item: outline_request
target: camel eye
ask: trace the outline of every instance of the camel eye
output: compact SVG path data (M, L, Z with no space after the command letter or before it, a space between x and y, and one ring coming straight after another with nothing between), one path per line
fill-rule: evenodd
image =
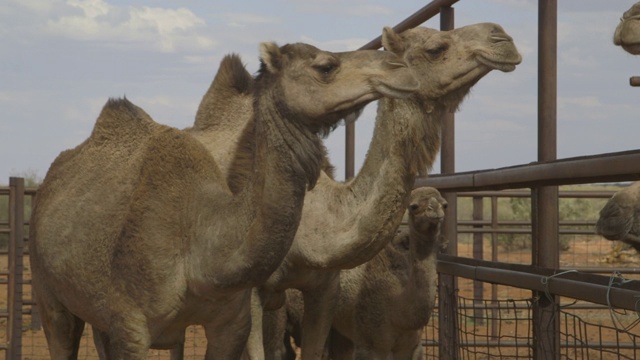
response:
M316 65L314 67L316 70L324 75L328 75L334 71L337 67L337 65L332 63L326 63L328 64Z
M440 57L448 48L448 46L446 45L440 45L440 46L433 48L427 49L426 52L430 57L436 59Z
M414 204L410 204L409 209L410 207L410 210L414 211L418 209L419 205L418 207L418 204L412 203Z

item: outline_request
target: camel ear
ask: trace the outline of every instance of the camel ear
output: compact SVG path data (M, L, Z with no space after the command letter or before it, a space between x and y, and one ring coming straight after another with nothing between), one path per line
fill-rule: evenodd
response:
M382 41L383 46L385 50L392 52L400 57L404 54L405 48L402 40L400 35L393 30L392 28L387 26L383 28Z
M269 73L274 73L278 71L281 67L281 60L282 56L279 48L277 44L273 42L264 42L260 44L260 55L261 61L264 66Z

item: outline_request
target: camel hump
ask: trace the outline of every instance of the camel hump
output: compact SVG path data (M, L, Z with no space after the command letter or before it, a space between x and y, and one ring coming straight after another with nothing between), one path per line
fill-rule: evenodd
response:
M253 78L249 72L247 71L238 54L228 54L222 59L219 70L214 79L213 85L236 90L239 94L249 94L252 88Z
M161 189L170 193L177 189L184 188L194 185L194 181L200 184L210 181L222 183L223 179L219 169L213 158L203 145L186 132L167 126L159 126L146 143L141 161L142 167L140 173L142 177L141 185L146 186L153 184L154 188Z
M218 71L209 88L203 97L197 112L193 130L204 130L212 127L221 128L236 128L227 124L228 120L245 119L251 118L251 114L245 113L252 111L252 91L254 79L244 66L240 58L237 54L229 54L222 59Z
M94 126L90 139L99 142L105 142L114 140L130 142L134 140L148 137L155 126L159 126L145 111L131 102L126 98L110 98L104 106Z

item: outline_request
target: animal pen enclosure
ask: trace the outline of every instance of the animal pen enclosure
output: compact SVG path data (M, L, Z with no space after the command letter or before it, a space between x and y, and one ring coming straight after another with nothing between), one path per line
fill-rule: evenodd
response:
M640 359L640 326L637 319L640 306L640 265L632 262L604 265L591 258L609 254L609 243L592 234L594 219L566 220L560 218L559 205L563 198L607 198L612 192L567 192L559 190L559 186L566 185L633 181L640 179L640 150L557 160L556 155L556 43L557 5L555 1L540 0L539 4L538 155L537 163L493 170L455 173L453 115L445 123L441 156L442 174L418 180L416 186L434 186L444 194L450 205L445 222L445 235L449 242L447 253L439 257L439 306L425 333L426 356L430 359L507 359L522 358L545 359ZM0 307L7 309L0 314L0 338L7 339L0 347L8 359L47 359L46 346L30 291L28 260L25 256L28 235L26 205L37 189L25 189L22 179L12 177L9 188L0 189L0 197L7 197L8 219L0 219L0 236L7 236L7 247L0 259L1 287L6 289L6 304L0 296ZM442 0L432 2L394 28L399 31L416 26L439 13L443 30L453 28L453 6L458 0ZM530 198L531 219L499 220L500 198ZM531 238L531 249L499 253L496 239L502 234L524 234ZM190 327L186 355L204 354L202 330ZM354 176L354 129L351 124L347 129L346 178ZM587 244L582 254L577 243L572 244L573 255L560 249L562 235L577 235ZM85 337L81 354L85 358L97 358L90 339ZM459 214L465 201L472 204L470 218ZM377 49L380 45L379 37L362 48ZM168 358L166 352L154 351L154 357Z

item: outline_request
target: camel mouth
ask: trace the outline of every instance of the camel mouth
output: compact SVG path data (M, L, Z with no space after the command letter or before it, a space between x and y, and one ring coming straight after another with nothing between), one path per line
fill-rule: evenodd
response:
M640 41L636 43L621 43L620 46L627 52L633 55L640 55Z
M476 58L479 62L487 66L493 70L498 70L504 72L510 72L514 71L517 65L521 63L521 59L518 55L519 58L508 61L501 60L499 61L492 60L485 56L480 55Z
M359 112L369 103L373 101L377 100L382 97L382 94L376 91L370 91L372 92L365 93L356 98L343 101L335 105L332 112L334 114L339 114L339 118L341 119L350 115L351 114Z
M407 86L401 87L397 86L381 81L374 86L375 90L379 92L383 96L392 98L403 99L409 98L412 95L418 90L420 85L417 80L412 86Z

